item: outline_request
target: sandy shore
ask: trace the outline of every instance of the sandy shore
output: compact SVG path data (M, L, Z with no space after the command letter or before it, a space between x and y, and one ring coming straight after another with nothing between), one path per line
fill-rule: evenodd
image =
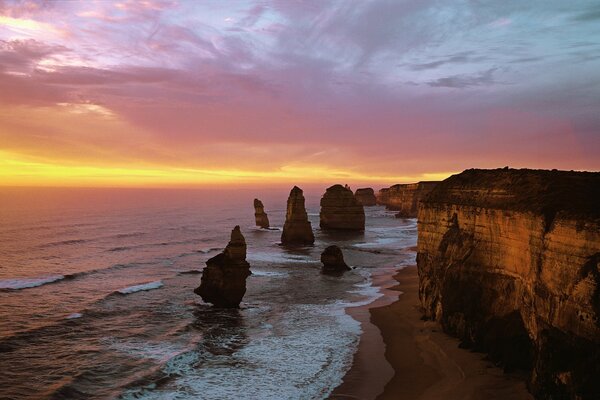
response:
M395 275L374 276L374 284L380 286L384 296L368 306L349 309L350 314L362 324L363 332L353 365L340 386L334 390L331 399L395 399L442 399L446 400L457 399L489 400L502 399L533 399L526 389L523 377L508 375L485 359L484 355L458 348L458 341L442 333L434 322L421 321L418 306L418 279L416 266L404 268Z

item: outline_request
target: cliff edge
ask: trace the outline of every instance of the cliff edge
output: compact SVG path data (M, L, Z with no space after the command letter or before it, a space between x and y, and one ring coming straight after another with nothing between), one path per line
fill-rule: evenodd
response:
M468 170L440 182L420 203L418 213L418 249L419 293L425 316L439 321L445 331L460 338L465 346L489 353L490 357L508 369L526 369L531 371L529 386L535 396L542 399L583 399L600 398L600 255L600 173L505 169L492 170Z

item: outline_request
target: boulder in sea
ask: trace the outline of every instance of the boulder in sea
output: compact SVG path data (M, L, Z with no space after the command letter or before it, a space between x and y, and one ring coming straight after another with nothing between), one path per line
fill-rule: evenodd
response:
M351 269L344 261L342 250L336 245L331 245L326 248L321 255L321 261L323 264L323 271L326 272L338 273Z
M296 186L294 186L290 193L287 203L286 220L283 229L281 240L282 244L287 245L309 245L314 243L314 236L311 224L308 220L308 218L305 207L305 200L302 190Z
M364 231L365 225L365 215L363 206L355 197L352 191L347 187L338 184L332 186L327 189L321 200L320 227L327 230L345 230Z
M265 213L263 203L258 199L254 199L255 217L256 226L258 226L262 228L267 229L270 227L269 222L268 215Z
M357 200L364 206L375 206L377 201L376 198L374 191L372 188L361 188L357 189L354 195Z
M250 266L246 260L246 243L238 225L232 231L230 241L224 251L206 262L207 265L202 272L201 285L193 291L201 296L204 302L210 303L217 307L228 308L238 308L246 291L246 279L251 274L250 270Z

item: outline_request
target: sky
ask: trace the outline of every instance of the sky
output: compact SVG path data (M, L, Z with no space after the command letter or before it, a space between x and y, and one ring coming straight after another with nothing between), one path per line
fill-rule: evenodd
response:
M447 0L232 1L141 0L99 1L0 1L0 186L183 186L330 182L386 184L441 179L468 168L516 167L600 170L600 1Z

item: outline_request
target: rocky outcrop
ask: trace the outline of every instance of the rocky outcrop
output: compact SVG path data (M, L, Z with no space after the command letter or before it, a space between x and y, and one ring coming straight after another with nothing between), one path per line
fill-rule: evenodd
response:
M204 302L210 303L218 307L231 308L237 308L239 305L246 291L246 278L251 274L250 270L250 266L246 260L246 243L244 237L240 231L240 227L236 225L231 234L231 239L224 251L206 262L207 265L202 272L201 285L193 291L201 296Z
M314 236L311 224L308 220L308 218L305 207L305 200L302 190L296 186L294 186L290 193L287 203L286 220L283 229L281 240L282 244L287 245L309 245L314 243Z
M376 197L372 188L360 188L358 189L357 189L354 195L355 197L358 201L360 203L364 206L374 206L378 203Z
M269 222L268 215L265 213L263 203L258 199L254 199L255 216L255 220L256 226L258 226L262 228L267 229L270 227Z
M425 316L439 321L445 331L462 339L464 345L489 353L490 357L508 368L525 368L531 370L530 389L540 399L585 399L600 398L600 193L600 173L501 169L497 170L468 170L443 181L420 203L418 215L418 251L417 260L420 282L420 296Z
M350 230L363 231L365 226L365 215L363 207L349 188L338 184L332 186L327 189L321 200L320 227L326 230Z
M406 184L398 184L394 185L389 188L379 190L378 204L385 205L387 209L397 211L396 217L401 218L417 218L418 204L439 182L435 181L423 181L418 183Z
M321 261L323 264L323 273L338 273L351 269L347 265L344 260L342 251L339 247L335 245L331 245L326 248L321 255Z

